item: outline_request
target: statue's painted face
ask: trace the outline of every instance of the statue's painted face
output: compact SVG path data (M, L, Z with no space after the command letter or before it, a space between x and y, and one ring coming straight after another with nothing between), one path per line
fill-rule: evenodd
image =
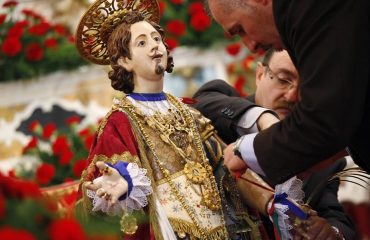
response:
M134 72L134 77L138 80L142 79L151 80L156 80L162 78L164 71L167 66L167 61L168 57L166 48L162 40L161 36L155 28L149 23L145 21L143 21L132 24L130 29L131 33L130 47L131 59L126 58L122 61L120 61L125 68L129 71Z

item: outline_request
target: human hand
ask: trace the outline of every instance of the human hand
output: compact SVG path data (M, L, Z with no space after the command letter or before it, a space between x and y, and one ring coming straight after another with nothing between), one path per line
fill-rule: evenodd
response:
M293 236L295 237L292 239L297 240L307 239L314 240L333 240L340 239L337 232L333 229L331 225L323 218L318 216L316 212L310 210L309 214L310 214L309 218L305 221L304 228L305 229L293 229L295 230Z
M126 180L121 176L117 170L107 165L101 161L97 161L96 165L102 174L103 175L95 179L91 182L87 182L84 184L86 188L96 192L97 196L105 199L108 203L109 208L117 202L118 198L124 194L128 191L128 184Z
M234 143L233 143L229 145L224 149L224 165L228 168L230 172L233 176L242 174L243 173L244 173L247 168L247 166L245 162L238 156L234 154L234 150L233 149Z

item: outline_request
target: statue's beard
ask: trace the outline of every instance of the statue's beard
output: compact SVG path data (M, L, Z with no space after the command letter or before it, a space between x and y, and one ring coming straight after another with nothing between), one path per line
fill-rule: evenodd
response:
M162 75L165 71L165 69L161 63L160 62L156 64L155 69L155 73L159 75Z

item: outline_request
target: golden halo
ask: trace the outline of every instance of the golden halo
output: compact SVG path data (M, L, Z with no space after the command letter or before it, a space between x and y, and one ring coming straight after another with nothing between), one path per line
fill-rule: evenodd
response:
M123 18L128 12L137 11L144 15L145 19L159 24L159 6L157 0L98 0L92 4L83 16L77 28L76 37L76 42L77 48L81 56L94 63L102 65L109 65L109 58L107 54L107 42L110 35L117 26L121 23Z

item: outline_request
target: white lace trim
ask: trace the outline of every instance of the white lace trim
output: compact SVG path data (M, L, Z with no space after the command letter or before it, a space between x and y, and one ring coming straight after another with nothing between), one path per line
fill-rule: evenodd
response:
M97 196L95 192L91 190L87 190L87 196L92 199L93 205L93 211L101 211L106 213L109 215L121 215L127 211L137 210L142 208L146 206L148 202L147 196L153 192L150 179L146 176L147 170L139 167L136 163L129 163L127 166L127 170L129 173L132 180L133 187L131 193L124 200L120 201L108 208L108 202L104 199Z
M288 196L289 200L298 204L303 204L303 199L305 195L302 189L303 185L303 182L295 176L283 183L275 186L275 195L286 193ZM290 224L289 217L286 213L289 209L288 206L278 203L274 203L275 212L278 214L278 226L280 227L281 239L293 239L289 231L293 228Z
M136 100L129 96L126 98L129 99L131 102L133 104L142 111L144 115L151 116L155 113L154 112L153 109L163 114L167 114L169 110L169 109L174 108L170 103L168 100L152 101L142 101Z

